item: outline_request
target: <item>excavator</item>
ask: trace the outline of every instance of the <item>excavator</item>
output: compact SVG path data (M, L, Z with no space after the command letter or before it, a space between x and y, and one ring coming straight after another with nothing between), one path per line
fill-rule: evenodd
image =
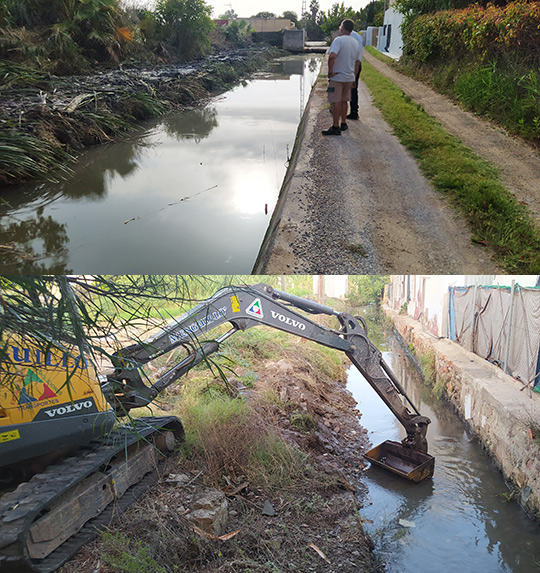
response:
M181 421L174 417L128 417L130 410L150 405L161 392L220 349L221 344L234 334L257 326L266 325L343 352L366 379L404 427L407 436L400 442L388 440L364 454L370 462L415 482L430 478L434 471L434 458L427 453L427 428L431 420L420 414L368 336L365 322L360 318L262 284L225 287L144 341L123 348L112 355L112 368L107 376L97 375L86 357L62 348L41 351L14 336L9 352L9 363L16 371L9 384L0 382L0 491L0 572L36 571L44 573L56 570L69 560L105 526L159 480L161 468L168 453L180 443L184 433ZM177 348L183 349L180 361L152 381L145 373L144 366ZM334 329L321 325L306 315L322 315L336 317L340 328ZM214 340L206 336L217 327L220 334Z

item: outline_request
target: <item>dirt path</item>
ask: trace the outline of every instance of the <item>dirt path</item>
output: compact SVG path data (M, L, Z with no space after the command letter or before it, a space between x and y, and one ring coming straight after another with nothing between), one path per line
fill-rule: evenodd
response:
M540 152L523 142L507 135L503 129L460 108L448 98L434 91L424 84L401 74L366 52L366 59L375 69L388 78L443 125L448 132L457 137L476 154L485 159L501 171L504 184L518 199L529 207L536 220L540 223Z
M335 273L490 274L498 271L486 248L472 244L470 231L465 221L459 219L451 205L436 192L423 176L414 160L398 141L371 102L371 96L363 83L359 86L360 122L349 122L349 130L340 137L323 137L320 132L331 124L325 92L326 80L319 80L314 89L302 124L295 154L268 232L254 269L255 273ZM438 107L448 116L448 108L459 109L448 101L445 106L435 97Z

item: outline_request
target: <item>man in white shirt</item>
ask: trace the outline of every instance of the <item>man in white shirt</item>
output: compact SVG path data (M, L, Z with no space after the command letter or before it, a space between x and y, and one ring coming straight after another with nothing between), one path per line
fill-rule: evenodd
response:
M328 99L331 105L333 124L328 130L322 131L322 135L339 135L348 128L346 120L348 106L351 96L351 90L355 82L356 75L359 69L361 56L360 45L351 35L354 25L352 20L346 19L340 25L340 36L335 38L330 47L328 61L328 75L329 81L328 90Z
M347 115L347 119L358 120L359 116L358 111L359 111L358 96L358 84L362 66L362 57L363 49L365 45L365 37L364 33L359 33L353 30L351 33L351 37L352 37L359 43L360 47L360 65L355 77L355 83L351 90L350 111L349 115Z

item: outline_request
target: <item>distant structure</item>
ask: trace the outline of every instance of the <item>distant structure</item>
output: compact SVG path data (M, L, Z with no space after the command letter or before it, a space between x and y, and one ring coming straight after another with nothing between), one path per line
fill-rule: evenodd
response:
M266 42L281 47L286 50L294 52L300 52L304 51L305 39L305 30L299 30L290 19L282 18L247 18L237 17L236 22L245 22L248 27L252 30L252 35L255 42ZM229 25L230 20L223 19L213 20L219 28Z
M403 20L403 15L395 10L392 6L394 0L390 0L389 7L385 12L383 26L378 28L377 40L372 44L381 52L393 58L398 59L403 54L403 42L401 32L401 27Z

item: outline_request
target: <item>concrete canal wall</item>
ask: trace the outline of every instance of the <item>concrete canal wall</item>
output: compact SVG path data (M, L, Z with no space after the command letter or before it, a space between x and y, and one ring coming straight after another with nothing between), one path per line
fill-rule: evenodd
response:
M384 311L392 320L401 337L423 364L430 363L435 369L436 386L444 387L445 395L471 430L478 438L496 463L509 483L511 494L531 516L540 519L540 395L523 390L523 385L497 367L448 339L438 338L423 330L421 323L398 313L393 309L385 306Z

